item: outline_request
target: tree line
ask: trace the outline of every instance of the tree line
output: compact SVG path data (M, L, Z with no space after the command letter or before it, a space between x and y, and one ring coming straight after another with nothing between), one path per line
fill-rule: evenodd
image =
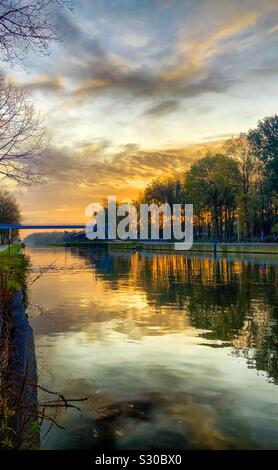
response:
M178 203L183 204L194 203L194 232L195 240L205 241L214 239L226 241L249 240L274 241L278 240L278 114L259 121L257 127L225 141L223 154L215 154L211 153L193 163L187 171L172 178L161 178L153 180L145 189L142 195L137 202L142 203L171 204Z

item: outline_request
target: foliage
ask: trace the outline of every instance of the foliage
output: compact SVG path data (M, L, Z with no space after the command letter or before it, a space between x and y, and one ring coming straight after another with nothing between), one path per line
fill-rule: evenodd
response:
M181 181L179 179L169 178L160 178L155 180L154 180L146 187L143 198L143 202L150 204L154 203L158 204L167 203L171 205L178 202L183 199L184 194L183 193Z
M0 395L0 448L3 449L11 449L13 446L12 442L13 430L9 423L11 418L15 415L15 411L10 409L7 398L5 398Z
M273 115L275 116L267 117L258 123L257 128L249 131L248 138L256 155L264 164L264 173L266 177L266 181L268 190L278 197L278 125L278 115Z
M259 122L257 128L226 141L224 154L209 155L196 161L185 173L183 177L156 179L149 184L138 202L162 204L166 202L171 205L175 203L194 203L194 224L195 240L211 240L216 239L230 241L241 239L258 241L263 230L265 241L277 240L278 208L277 188L278 184L278 116L272 116Z
M218 238L223 238L224 232L226 238L232 238L233 234L233 222L237 205L237 199L239 190L240 176L239 170L237 164L232 158L221 155L208 155L208 156L194 163L191 168L186 174L185 179L185 186L189 195L190 199L193 203L196 201L198 210L196 215L201 217L206 215L210 224L211 223L214 237Z
M240 177L238 199L238 210L240 218L240 228L243 236L250 238L254 229L255 217L255 208L257 204L256 196L258 191L258 187L261 183L261 174L263 165L255 153L246 134L241 133L239 137L228 139L225 146L227 154L237 162L240 173Z

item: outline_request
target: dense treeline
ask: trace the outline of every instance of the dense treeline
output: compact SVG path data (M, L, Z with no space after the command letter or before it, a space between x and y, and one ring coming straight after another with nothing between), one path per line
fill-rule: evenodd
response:
M156 179L146 187L140 202L161 204L166 203L194 203L194 234L196 240L210 240L214 239L231 241L238 240L252 240L261 239L266 240L278 240L278 115L274 115L259 122L257 127L244 134L226 141L224 154L210 154L194 163L189 170L175 178Z

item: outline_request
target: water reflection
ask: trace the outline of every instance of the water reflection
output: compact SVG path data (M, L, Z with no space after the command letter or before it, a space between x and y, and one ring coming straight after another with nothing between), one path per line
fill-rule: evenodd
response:
M32 289L32 324L36 333L40 375L42 380L67 394L90 394L93 400L84 406L84 417L80 419L73 414L65 417L66 431L62 434L54 432L49 437L49 448L153 448L278 448L278 405L276 384L278 380L278 358L277 265L271 259L215 259L206 257L130 252L91 251L84 249L39 249L30 251L34 267L54 263L56 267L37 282Z
M84 256L95 269L98 278L104 281L112 289L117 289L121 283L128 276L129 286L134 287L138 286L145 291L148 305L161 308L174 307L186 311L188 324L200 330L207 330L202 335L207 338L229 341L236 349L235 354L241 354L248 359L248 366L268 372L268 377L277 383L278 379L278 303L277 288L278 278L276 266L238 261L231 261L227 259L199 258L192 258L179 255L148 255L138 252L126 255L109 253L105 251L89 253L78 249L79 256ZM154 322L157 326L157 317Z

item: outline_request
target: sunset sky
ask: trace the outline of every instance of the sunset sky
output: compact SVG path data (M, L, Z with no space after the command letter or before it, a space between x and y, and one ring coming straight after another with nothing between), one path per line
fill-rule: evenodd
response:
M45 162L50 170L50 180L45 184L14 190L21 206L25 222L33 223L52 222L84 222L85 207L109 194L116 194L121 200L136 197L145 184L155 177L182 171L196 158L204 155L210 147L219 147L224 139L255 126L259 119L277 113L278 77L278 5L276 0L76 0L74 11L57 11L59 28L64 40L52 46L49 57L28 56L25 67L19 66L5 70L19 85L28 89L36 108L45 118L51 137L51 145Z

